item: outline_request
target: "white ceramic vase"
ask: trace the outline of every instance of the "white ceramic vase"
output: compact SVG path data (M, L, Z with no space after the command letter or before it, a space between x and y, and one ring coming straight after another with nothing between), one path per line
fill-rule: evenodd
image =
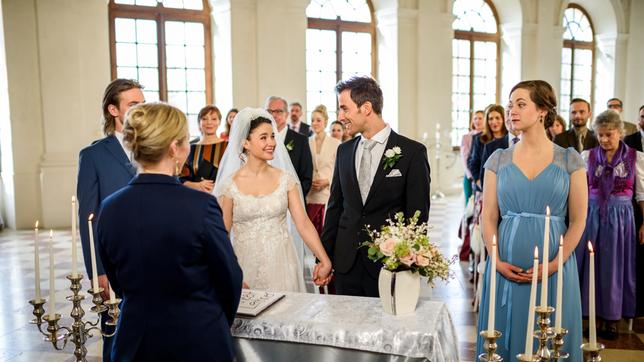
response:
M414 312L420 295L420 274L409 271L392 272L383 268L380 272L378 281L380 298L382 302L384 310L388 313L395 315L399 315L410 314Z

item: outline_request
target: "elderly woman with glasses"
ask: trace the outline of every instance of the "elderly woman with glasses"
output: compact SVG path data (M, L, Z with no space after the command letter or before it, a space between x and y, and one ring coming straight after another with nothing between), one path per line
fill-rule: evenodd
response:
M602 292L596 294L596 313L604 322L600 327L600 334L607 339L616 339L618 335L617 323L622 317L634 318L636 305L635 290L635 254L636 242L644 243L644 228L637 230L634 222L635 212L644 213L644 154L629 147L621 140L624 133L624 125L618 113L611 109L599 114L593 124L600 146L583 152L582 157L586 160L589 191L589 203L586 227L582 241L590 240L595 250L596 268L596 289ZM586 250L586 243L580 243L577 248L577 257L582 289L582 304L584 316L588 314L588 292L589 254ZM638 209L633 209L632 199L634 194L639 205Z

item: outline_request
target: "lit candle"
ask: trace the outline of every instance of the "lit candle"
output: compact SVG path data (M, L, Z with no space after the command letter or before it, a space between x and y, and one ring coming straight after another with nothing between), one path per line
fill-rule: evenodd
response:
M593 247L590 241L588 241L588 247L590 255L589 278L589 332L590 348L596 348L596 328L595 305L595 282L594 259L594 252Z
M496 270L497 250L497 246L496 235L493 235L492 249L490 253L491 262L490 275L490 298L489 302L488 325L488 335L493 335L495 328L495 312L496 290Z
M76 278L78 274L77 263L77 233L76 210L76 200L75 196L72 196L72 277Z
M97 292L99 287L98 284L98 280L96 260L96 256L94 240L93 234L92 221L94 214L90 214L88 220L88 228L90 244L91 263L92 271L92 288L95 293Z
M422 136L422 140L424 144L427 143L428 136L427 132L423 132Z
M541 293L541 307L545 309L548 305L547 299L548 281L548 273L549 251L550 212L549 206L547 206L546 211L544 233L543 257L542 266L542 273L541 282L542 286Z
M525 349L524 353L526 357L531 358L533 349L533 339L535 314L536 296L537 285L538 265L539 260L538 257L538 247L535 247L534 254L533 267L532 280L529 303L529 308L527 328L526 334Z
M441 135L440 130L440 125L441 124L437 123L436 128L436 143L439 144L440 142Z
M560 241L558 255L557 283L556 305L555 314L556 312L555 327L555 331L561 329L562 317L562 297L563 275L563 234L560 238Z
M50 320L54 319L56 314L55 281L54 255L53 246L53 230L50 230L49 241L49 252L50 274L50 285L49 289L50 295L49 305L50 313L49 311Z
M115 303L115 301L116 297L110 283L109 287L109 291L110 303Z
M38 227L39 225L39 221L36 221L34 229L35 234L34 237L34 248L35 270L35 294L36 292L35 300L41 300L40 272L39 243L39 231Z

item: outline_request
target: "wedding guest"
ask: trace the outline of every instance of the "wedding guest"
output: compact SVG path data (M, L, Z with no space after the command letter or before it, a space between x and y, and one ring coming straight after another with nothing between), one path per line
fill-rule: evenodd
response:
M564 118L558 114L556 115L555 121L552 126L548 128L547 132L548 138L552 141L558 135L562 133L563 133L566 128L566 124Z
M480 134L473 136L472 147L468 161L468 167L471 172L474 183L477 189L481 190L481 186L480 181L481 177L480 173L481 167L481 158L484 146L495 139L501 138L506 136L508 132L504 120L504 111L502 106L498 105L489 105L485 111L485 126Z
M572 149L564 149L552 143L546 135L546 129L554 122L557 104L554 90L547 82L538 80L520 82L511 89L508 107L509 117L515 128L522 133L522 140L513 147L496 151L486 163L482 218L483 235L488 252L492 251L493 236L498 236L496 271L491 269L490 257L487 259L478 325L481 330L487 326L491 289L490 274L496 273L495 329L503 333L496 352L506 361L514 360L516 355L525 351L525 332L527 328L531 275L542 269L532 270L534 248L543 249L546 206L550 207L551 214L549 226L549 252L546 259L541 255L541 261L548 260L548 281L541 281L537 295L545 283L549 290L547 302L548 306L555 306L558 262L559 240L563 235L563 291L562 310L556 311L552 321L558 313L562 313L562 327L568 330L563 351L570 353L569 361L581 362L582 324L580 296L576 260L573 253L582 235L586 223L587 195L586 174L581 156ZM484 352L484 339L478 336L476 355Z
M521 137L521 131L515 128L510 118L506 117L504 121L505 126L508 131L507 135L504 137L498 138L484 145L481 157L481 163L482 167L479 173L481 176L480 181L482 188L484 184L484 173L485 171L484 166L490 156L498 149L505 149L511 147L515 145L520 141ZM502 106L498 105L497 110L503 110Z
M230 329L240 300L242 275L224 226L220 207L212 195L183 187L176 177L190 150L187 119L179 109L162 103L152 103L133 107L128 113L124 131L124 141L140 168L140 173L125 187L103 201L98 220L98 246L106 272L115 291L122 299L121 314L113 348L113 361L233 361L234 351Z
M198 142L190 145L190 152L181 172L180 179L185 186L201 191L207 192L211 192L215 182L220 161L228 144L224 139L217 136L217 131L221 121L221 113L217 107L212 104L201 109L198 115L199 125L201 136Z
M312 113L311 118L311 127L315 135L309 138L309 145L312 151L313 159L313 179L311 189L306 198L306 208L309 218L320 235L323 229L325 208L327 202L329 198L331 181L332 179L337 149L341 142L327 135L325 130L328 120L328 114L325 105L318 105Z
M303 114L301 104L298 102L294 102L290 104L290 110L289 114L290 116L290 121L288 125L290 129L303 135L307 137L311 136L313 133L309 125L301 121L301 118Z
M589 204L586 228L582 240L591 240L596 251L596 290L600 291L596 296L596 315L605 322L599 326L600 332L606 339L615 340L618 335L617 323L622 318L634 318L636 308L636 265L636 243L644 244L644 227L636 228L634 218L636 213L641 216L644 211L644 153L640 152L620 141L624 133L623 122L617 112L609 110L599 114L592 125L599 140L599 146L583 152L582 156L587 163L589 186ZM577 248L577 255L582 293L583 315L587 315L589 255L585 250L585 246L580 244ZM634 210L632 203L633 194L640 205Z
M465 173L464 184L463 186L466 205L472 193L472 188L473 178L472 173L468 167L468 161L472 145L472 140L474 136L480 134L484 126L484 121L485 113L481 109L473 113L471 122L470 123L469 132L462 137L460 151Z
M641 244L636 246L636 306L636 317L644 316L644 245ZM644 139L644 104L639 109L639 120L638 118L639 131L631 135L624 138L624 142L630 147L642 152L642 148ZM643 223L641 214L637 212L635 214L636 229L639 230ZM634 210L637 210L639 206L636 199L633 197L633 206Z
M615 111L621 115L623 114L623 102L618 98L612 98L607 101L607 108ZM632 134L637 133L637 126L629 122L623 120L624 128L624 135L628 136Z
M234 119L234 118L238 112L238 108L231 108L228 112L225 118L226 121L225 126L225 130L220 135L221 138L227 141L228 141L231 126Z
M288 104L286 100L280 97L274 96L269 96L265 103L265 108L273 117L276 123L278 132L275 136L280 142L284 143L288 152L292 163L297 173L302 188L303 196L307 195L311 188L313 168L311 153L307 137L287 127L287 120L289 113L287 106Z
M570 121L571 127L569 130L558 135L554 139L554 143L555 143L563 148L567 148L571 147L575 149L580 153L585 150L593 148L598 145L597 140L593 131L587 128L588 120L592 117L592 113L590 105L586 100L579 98L575 98L571 100L570 107Z
M343 123L339 121L333 121L331 124L331 137L332 137L342 142L344 141L345 128Z
M125 120L125 115L129 108L144 101L143 88L137 81L125 79L115 79L106 87L102 102L104 138L93 143L80 151L77 184L77 196L79 204L79 223L82 248L87 274L90 279L98 278L99 287L103 289L103 299L109 298L109 284L100 255L96 256L97 275L92 274L89 232L93 233L96 240L96 230L90 230L87 222L89 215L98 213L100 203L110 195L127 184L135 176L136 171L130 151L125 149L123 142L123 124ZM105 337L103 341L103 361L112 361L111 355L112 337ZM109 333L114 329L104 323L110 318L105 311L101 316L101 322L102 330Z

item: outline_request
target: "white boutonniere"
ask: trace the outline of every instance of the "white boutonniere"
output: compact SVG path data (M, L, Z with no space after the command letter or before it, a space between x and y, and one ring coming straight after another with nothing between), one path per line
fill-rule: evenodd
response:
M396 146L394 147L389 149L385 151L384 156L383 165L384 163L384 170L386 170L393 167L399 160L402 156L402 152L400 147Z
M295 145L294 140L290 140L290 141L287 145L286 143L286 148L289 152L293 150Z

